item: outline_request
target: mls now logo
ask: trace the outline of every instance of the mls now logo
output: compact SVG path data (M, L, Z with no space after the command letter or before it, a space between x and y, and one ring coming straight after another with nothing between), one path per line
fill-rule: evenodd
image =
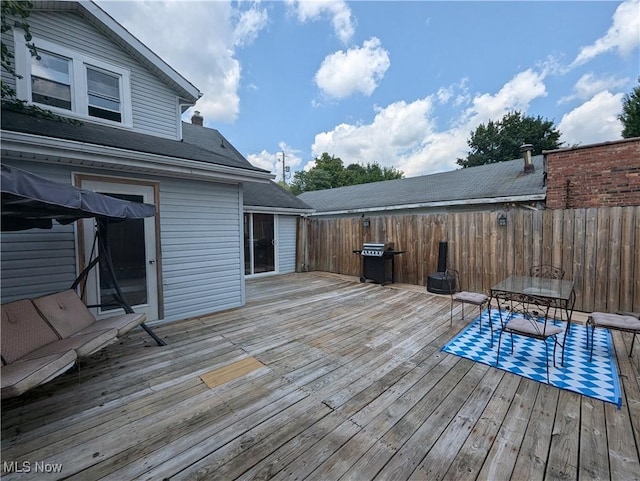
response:
M2 473L58 473L62 472L62 464L60 463L39 462L21 461L23 462L13 461L4 461L2 464Z

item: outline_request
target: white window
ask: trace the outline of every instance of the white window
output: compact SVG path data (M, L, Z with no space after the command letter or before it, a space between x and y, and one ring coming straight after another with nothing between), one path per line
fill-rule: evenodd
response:
M18 97L55 112L77 118L117 124L128 126L132 126L132 115L130 85L130 75L128 70L44 40L32 39L39 55L34 58L24 44L24 40L20 41L22 33L13 31L16 48L16 70L23 78L17 79L16 88Z
M72 110L71 91L70 59L52 54L44 51L39 51L37 57L32 57L31 70L31 81L32 101L36 103L57 107L68 110Z
M120 122L122 117L121 112L120 77L116 75L87 66L86 70L87 80L88 110L90 116L97 117Z

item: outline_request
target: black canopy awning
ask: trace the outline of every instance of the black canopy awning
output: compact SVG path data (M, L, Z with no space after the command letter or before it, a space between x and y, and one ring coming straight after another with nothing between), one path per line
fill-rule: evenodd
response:
M1 165L1 231L13 231L34 228L51 228L53 219L62 224L67 224L82 218L95 218L113 221L151 217L155 216L155 205L126 201L67 184L59 183L14 167Z
M0 167L1 177L0 181L1 199L1 231L16 231L34 228L51 228L53 219L62 224L68 224L82 218L96 218L98 226L96 237L101 246L100 254L90 262L73 284L71 289L76 289L82 279L86 277L87 273L103 259L106 265L106 272L116 291L116 297L121 307L128 313L134 312L121 290L113 268L108 241L108 223L130 219L138 219L155 216L155 205L126 201L88 190L78 188L69 184L59 183L11 166L3 165ZM166 345L165 341L159 337L143 322L140 326L160 345Z

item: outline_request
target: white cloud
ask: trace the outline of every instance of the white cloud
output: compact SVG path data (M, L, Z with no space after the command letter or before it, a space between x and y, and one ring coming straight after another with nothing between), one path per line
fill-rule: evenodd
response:
M621 139L622 125L616 116L621 112L623 94L613 94L608 91L602 91L588 101L563 116L557 128L562 132L562 140L569 145L580 144L589 144Z
M613 22L611 26L604 36L598 39L591 45L582 48L573 63L573 65L579 65L589 61L597 56L610 51L616 51L622 55L628 55L640 45L640 1L636 0L630 0L619 5L613 16Z
M545 73L536 72L530 68L517 74L498 91L497 94L493 95L487 93L476 96L472 101L472 107L465 112L465 121L477 125L493 120L498 120L508 112L515 110L526 112L531 101L539 97L545 97L547 94L544 82Z
M178 72L182 74L204 94L195 107L205 117L205 124L216 121L233 122L239 114L240 100L238 93L241 77L241 66L235 55L235 47L250 43L267 23L267 14L252 2L239 2L236 10L228 1L202 2L189 2L187 9L184 2L176 1L159 2L153 0L129 2L119 2L100 0L98 4Z
M405 165L404 159L412 157L417 152L423 149L424 139L433 131L432 114L433 100L430 96L410 103L402 101L391 104L382 109L378 109L372 123L363 125L340 124L331 131L321 133L316 135L312 150L315 157L327 152L341 158L345 164L358 163L364 164L375 162L383 166L395 166L405 171L405 175L416 175L416 172L409 172L404 170L411 165Z
M246 158L253 166L263 169L268 170L273 174L276 174L276 170L275 168L277 160L277 154L267 152L266 150L262 150L259 154L248 154Z
M589 73L583 75L575 84L571 95L561 98L558 102L559 104L571 101L577 99L582 100L591 99L594 95L607 89L614 89L626 86L629 80L625 78L618 79L613 76L604 76L598 79L593 73Z
M257 37L259 33L268 23L268 14L264 9L260 9L257 5L254 5L248 10L239 13L239 19L234 30L235 44L241 46L252 43Z
M357 93L361 93L367 96L371 95L381 81L390 65L389 53L382 47L379 39L374 37L363 42L362 48L356 47L345 51L338 51L326 57L315 76L316 85L328 96L338 98L343 98Z
M455 164L458 157L466 157L467 139L469 135L469 131L461 128L454 128L446 131L430 133L423 139L421 148L410 155L401 160L399 169L405 172L405 177L413 176L452 170L460 167Z
M303 22L319 20L327 16L331 17L332 24L336 35L343 44L347 44L351 39L354 33L355 29L350 8L343 0L315 0L311 1L291 0L287 0L287 2L297 15L299 21Z
M543 80L545 74L527 70L516 75L495 94L484 93L468 99L468 86L466 80L455 86L443 88L435 95L409 102L396 102L383 108L378 108L372 123L340 124L330 131L317 134L312 149L314 157L326 152L341 158L345 164L376 162L382 166L392 166L402 170L407 177L455 169L457 158L466 157L469 133L481 123L502 118L509 111L518 110L526 112L531 101L547 94ZM471 105L453 124L451 128L441 131L436 130L433 107L435 102L441 102L445 100L455 103L461 100Z
M447 88L442 87L438 90L437 94L437 98L439 102L443 104L448 102L451 98L453 95L453 87L451 86Z

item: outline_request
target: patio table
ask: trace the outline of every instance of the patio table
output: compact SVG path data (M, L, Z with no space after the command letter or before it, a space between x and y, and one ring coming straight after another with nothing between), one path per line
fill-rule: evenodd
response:
M499 299L507 300L513 303L526 303L531 298L546 300L554 311L554 318L560 311L560 321L567 321L566 330L568 335L570 329L571 319L575 303L574 281L570 280L523 276L512 275L494 286L490 290L490 294L489 312L491 307L491 300L495 299L498 300L498 309L500 309L500 304Z
M490 310L491 300L495 299L497 304L500 316L500 335L498 339L498 349L496 366L499 362L502 333L506 331L512 334L512 352L513 350L513 334L541 340L545 342L545 352L547 383L550 383L547 340L550 336L553 340L553 363L555 367L555 355L557 345L562 347L562 357L561 362L564 367L565 348L567 337L570 333L571 319L575 302L574 283L568 280L541 277L521 276L514 276L509 277L491 288L491 296L489 304L489 313L493 343L493 329ZM565 328L554 326L549 327L549 323L556 324L557 319L566 322ZM515 313L522 314L524 318L511 320ZM556 336L564 330L564 334L560 342ZM502 314L505 310L509 312L505 321ZM504 304L504 310L501 304L501 300Z

